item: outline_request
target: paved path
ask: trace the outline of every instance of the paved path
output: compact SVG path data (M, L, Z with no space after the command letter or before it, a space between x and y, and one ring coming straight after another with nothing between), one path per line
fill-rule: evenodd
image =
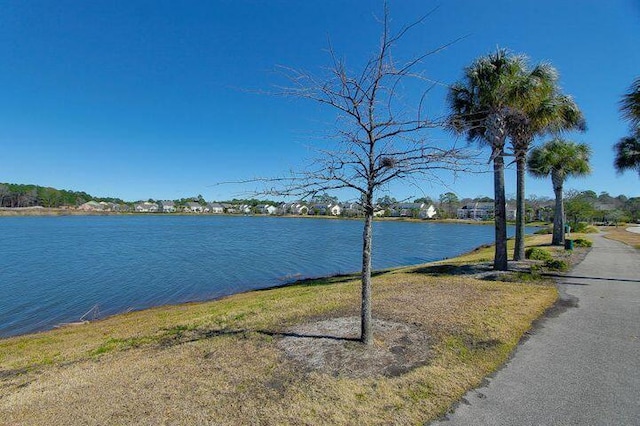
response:
M482 387L468 393L452 414L437 422L438 426L471 425L640 425L640 252L621 243L595 236L593 249L568 277L559 280L561 299L565 305L575 305L556 315L545 319L531 337L519 347L511 361Z
M640 226L633 226L635 227L630 227L626 228L627 231L635 233L640 233Z

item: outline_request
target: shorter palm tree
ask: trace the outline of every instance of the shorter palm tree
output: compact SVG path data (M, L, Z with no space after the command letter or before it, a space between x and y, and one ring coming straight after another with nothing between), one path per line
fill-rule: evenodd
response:
M619 174L627 170L631 171L636 170L640 178L640 129L635 134L635 135L622 138L619 142L614 145L615 156L614 165Z
M640 77L637 77L632 84L627 94L624 94L620 103L620 110L624 118L629 121L630 126L636 130L640 129Z
M555 199L555 206L552 245L564 245L564 218L563 185L566 179L571 176L576 177L588 175L591 171L589 161L591 154L591 148L586 144L555 138L541 146L533 149L530 153L527 163L529 172L535 177L545 178L551 176Z
M631 128L632 135L622 138L614 146L614 150L616 154L614 165L619 174L627 170L633 170L637 171L640 177L640 77L637 77L630 88L629 92L624 95L621 101L620 110L624 118L629 121Z

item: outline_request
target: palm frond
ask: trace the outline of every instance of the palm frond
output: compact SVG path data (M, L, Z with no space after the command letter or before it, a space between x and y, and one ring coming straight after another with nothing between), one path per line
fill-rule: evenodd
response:
M637 77L634 81L626 94L624 94L620 104L620 110L624 118L628 120L633 128L636 129L640 128L640 77Z
M614 150L616 154L614 162L614 166L618 173L622 173L627 170L631 171L636 170L640 177L640 130L638 130L635 135L622 138L614 145Z
M577 177L587 175L591 173L591 168L589 163L592 152L590 146L584 143L578 143L558 138L554 138L543 145L532 150L527 161L528 170L534 177L546 177L554 173L563 180L570 176Z

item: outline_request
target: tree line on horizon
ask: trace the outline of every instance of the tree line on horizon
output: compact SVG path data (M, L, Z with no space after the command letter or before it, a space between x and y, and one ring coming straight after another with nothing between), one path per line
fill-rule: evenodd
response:
M161 201L150 198L145 200L128 201L115 197L99 197L91 195L83 191L79 191L67 190L32 184L0 183L0 207L7 208L33 207L37 206L51 208L77 207L90 201L111 203L121 205L132 206L143 201L156 202ZM254 198L246 199L234 199L227 201L220 201L221 203L240 204L244 204L255 207L256 205L273 203L275 206L277 202L270 200L262 200ZM207 202L201 194L193 197L184 197L179 199L171 200L178 206L184 206L189 202L195 202L205 206Z
M579 191L570 189L564 198L567 219L573 224L580 222L616 223L640 221L640 197L628 197L623 194L613 196L606 192L597 193L591 190ZM68 207L77 207L89 201L104 202L130 206L143 201L129 202L113 197L95 197L83 191L60 190L54 188L28 184L0 183L0 207L9 208L30 207L37 206L53 208ZM445 192L436 197L425 196L408 200L398 200L389 194L376 199L376 206L385 209L404 203L423 203L436 206L440 219L453 219L457 217L457 210L466 205L474 203L493 203L494 199L488 196L483 196L460 198L453 192ZM544 196L532 195L525 198L525 222L550 221L553 217L552 198ZM257 206L267 204L275 206L282 205L284 201L250 198L234 198L226 201L216 201L222 204ZM307 204L345 204L336 197L325 193L311 198ZM196 202L204 206L208 203L202 195L173 200L176 206L183 206L190 202ZM507 197L507 203L513 206L517 200ZM149 199L144 201L156 202L160 200Z

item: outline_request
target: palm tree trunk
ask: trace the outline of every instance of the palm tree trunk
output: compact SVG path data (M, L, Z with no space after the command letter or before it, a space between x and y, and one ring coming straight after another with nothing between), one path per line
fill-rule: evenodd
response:
M494 270L505 271L508 269L507 253L506 213L506 201L505 192L504 169L504 164L503 149L501 149L494 158L494 213L495 235L495 247Z
M372 318L371 293L371 275L372 263L371 259L372 249L372 233L373 211L372 197L366 197L371 199L367 200L365 208L365 216L363 236L362 267L362 274L361 278L362 284L361 293L361 342L367 345L373 345Z
M564 245L564 216L563 193L562 179L552 172L552 180L555 197L555 206L553 228L552 245Z
M516 205L516 226L515 245L513 259L517 261L524 259L524 246L525 224L525 180L526 158L527 157L519 155L516 160L517 168L517 182Z

